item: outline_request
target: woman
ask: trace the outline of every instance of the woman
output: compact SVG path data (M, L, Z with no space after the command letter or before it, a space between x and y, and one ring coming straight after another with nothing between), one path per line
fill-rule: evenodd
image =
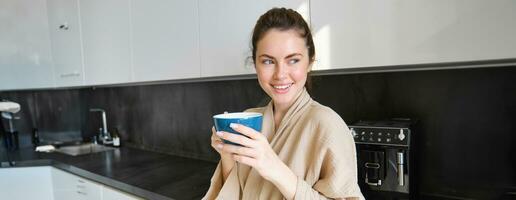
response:
M253 32L252 43L252 55L260 86L273 100L265 107L250 109L246 111L263 113L262 133L241 125L233 124L232 128L246 136L222 132L213 132L211 144L222 157L211 180L211 185L204 199L321 199L329 198L338 199L356 199L363 198L357 183L356 155L354 141L344 121L332 110L312 100L306 90L305 85L315 57L315 50L310 29L302 17L294 10L282 8L273 8L259 18ZM238 146L223 143L220 138L244 145Z

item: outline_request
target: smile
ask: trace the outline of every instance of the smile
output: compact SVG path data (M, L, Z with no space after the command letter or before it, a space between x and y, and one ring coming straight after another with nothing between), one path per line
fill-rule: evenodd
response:
M272 85L272 86L278 94L279 93L284 93L288 92L288 89L293 85L291 82L290 84L280 85Z

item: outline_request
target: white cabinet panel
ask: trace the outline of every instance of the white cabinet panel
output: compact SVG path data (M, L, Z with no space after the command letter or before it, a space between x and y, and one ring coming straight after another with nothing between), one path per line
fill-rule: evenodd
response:
M102 191L102 195L103 195L102 199L105 200L138 200L143 199L123 192L117 190L106 186L103 186Z
M50 41L49 37L46 5L45 1L18 0L20 1L0 1L0 85L0 90L10 90L30 88L46 88L54 86L52 61L50 47Z
M247 74L254 74L254 66L251 58L252 54L250 47L253 28L259 16L274 7L287 7L296 10L308 19L308 0L289 0L285 1L273 0L260 1L244 0L239 1L229 0L199 0L200 18L200 29L201 33L200 37L201 53L201 77Z
M130 37L130 7L129 0L79 0L83 43L85 78L85 84L90 85L121 83L130 81L132 72L130 52L131 52Z
M77 177L73 175L63 171L53 168L52 168L51 172L52 176L53 188L54 196L55 200L59 200L78 199L81 197L77 191L77 187L76 180L77 182Z
M84 75L82 57L81 30L79 20L79 15L78 0L47 0L48 17L49 29L52 47L52 54L55 70L54 77L55 75L56 86L80 86L84 84Z
M52 174L53 189L55 200L68 200L72 199L89 200L98 200L102 198L102 185L85 179L80 177L58 169L52 168L51 174Z
M17 168L0 168L0 199L19 200L37 199L40 200L52 200L54 199L52 191L52 180L50 174L51 167L21 167Z
M313 28L317 61L313 69L324 69L426 63L462 61L508 58L516 58L516 27L513 22L516 17L516 2L508 0L494 1L472 0L405 1L345 0L311 0L311 17Z
M132 0L132 24L134 75L134 81L146 81L189 78L196 78L200 77L199 36L199 28L198 5L197 1L183 0Z

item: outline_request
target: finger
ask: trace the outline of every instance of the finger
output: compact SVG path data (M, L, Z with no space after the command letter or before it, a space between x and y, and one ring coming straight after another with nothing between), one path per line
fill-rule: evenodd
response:
M219 146L223 144L223 142L219 139L214 139L213 141L212 139L211 145L212 147L217 149L217 150L221 148Z
M242 135L226 132L218 132L217 135L222 139L235 143L248 147L254 147L256 146L254 141Z
M249 137L253 139L260 139L264 136L262 134L251 128L240 124L232 123L231 122L230 126L232 129Z
M218 151L220 151L221 147L220 143L219 143L216 141L215 141L211 143L212 148L213 148Z
M213 134L212 134L211 139L212 143L214 141L220 140L220 136L219 138L215 133Z
M214 127L212 125L212 130L211 128L212 133L211 137L213 141L215 138L219 138L216 136L216 131Z
M233 160L235 160L237 162L247 165L252 167L255 166L256 161L257 160L251 157L240 155L234 154L233 156L232 154Z
M225 152L233 154L245 156L250 157L255 157L256 155L256 154L255 150L251 148L234 145L229 144L225 144L222 146L222 150Z

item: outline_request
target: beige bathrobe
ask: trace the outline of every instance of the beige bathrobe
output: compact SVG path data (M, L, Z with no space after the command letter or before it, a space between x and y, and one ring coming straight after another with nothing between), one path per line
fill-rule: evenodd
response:
M296 98L295 102L289 109L278 127L278 131L274 128L273 105L272 101L265 107L249 109L245 112L256 112L263 113L262 133L266 135L272 148L278 156L293 172L298 177L296 188L295 199L336 199L350 197L356 197L363 198L357 183L357 168L355 144L352 136L346 124L337 113L311 99L305 89ZM211 180L211 186L203 199L212 199L235 200L239 199L250 200L260 199L266 200L285 199L279 190L270 182L261 177L258 172L245 164L237 163L230 172L225 183L222 180L222 169L220 161Z

